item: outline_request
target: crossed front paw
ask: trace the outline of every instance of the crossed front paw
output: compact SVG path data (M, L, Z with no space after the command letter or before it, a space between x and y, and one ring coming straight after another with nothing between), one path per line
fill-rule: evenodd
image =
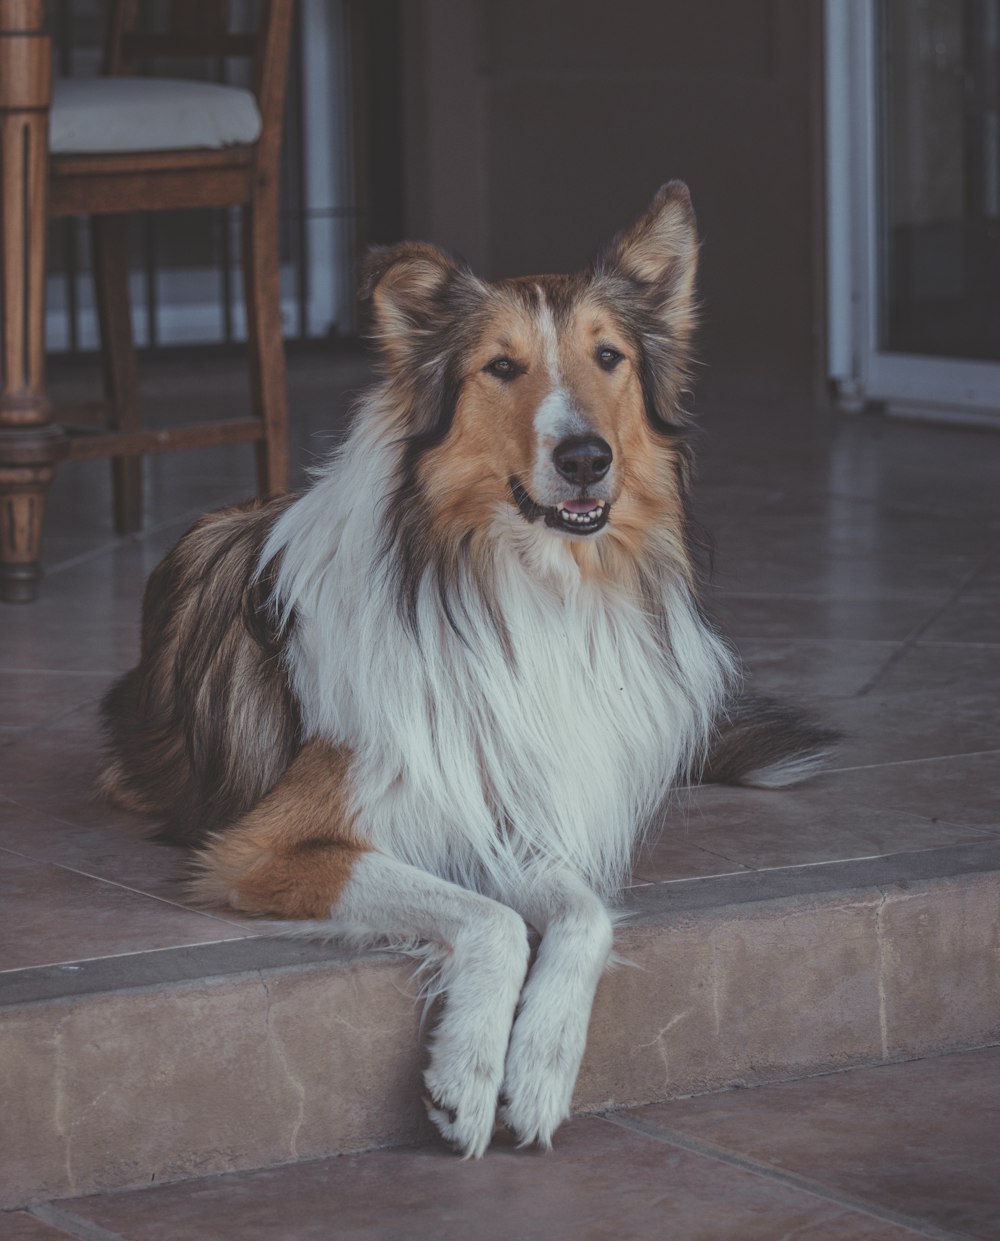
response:
M498 1121L516 1136L519 1148L535 1144L546 1150L551 1149L554 1132L570 1114L574 1081L569 1075L536 1066L509 1066L502 1092L488 1079L471 1077L459 1084L441 1081L430 1069L424 1076L429 1093L423 1097L428 1116L446 1142L466 1159L482 1157L492 1140Z
M553 1135L561 1123L569 1117L576 1074L568 1065L552 1062L546 1058L533 1060L517 1048L512 1048L502 1089L502 1101L498 1117L515 1135L521 1148L534 1143L546 1150L551 1148Z
M462 1081L450 1080L434 1070L433 1066L423 1075L428 1092L424 1099L427 1114L444 1139L464 1158L480 1158L486 1150L494 1133L499 1083L495 1076L469 1075Z

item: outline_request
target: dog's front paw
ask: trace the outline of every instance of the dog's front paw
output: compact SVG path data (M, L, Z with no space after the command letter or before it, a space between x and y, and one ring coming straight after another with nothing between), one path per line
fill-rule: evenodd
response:
M494 1133L499 1082L495 1075L470 1074L459 1080L449 1080L449 1074L441 1072L432 1064L423 1077L429 1093L424 1099L428 1115L443 1137L465 1158L480 1158L485 1152Z
M544 1149L551 1149L553 1133L569 1115L580 1056L574 1051L567 1055L564 1049L550 1042L526 1037L519 1037L516 1025L514 1037L509 1051L502 1093L504 1101L499 1111L500 1120L518 1137L521 1146L536 1143Z
M447 966L445 1009L430 1044L431 1056L424 1078L430 1096L428 1114L447 1142L451 1143L467 1158L482 1157L494 1132L497 1103L515 1008L527 968L528 952L527 929L522 919L510 909L490 903L466 932L456 938Z

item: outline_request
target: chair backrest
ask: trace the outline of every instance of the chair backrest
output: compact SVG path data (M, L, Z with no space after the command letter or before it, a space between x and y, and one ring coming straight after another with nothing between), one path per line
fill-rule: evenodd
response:
M231 31L230 0L169 0L165 28L153 32L139 27L140 0L111 0L104 50L103 73L113 75L136 74L138 59L146 57L180 58L201 57L248 57L253 59L253 88L262 120L262 131L257 144L259 166L276 159L280 145L282 118L294 0L261 0L255 31Z

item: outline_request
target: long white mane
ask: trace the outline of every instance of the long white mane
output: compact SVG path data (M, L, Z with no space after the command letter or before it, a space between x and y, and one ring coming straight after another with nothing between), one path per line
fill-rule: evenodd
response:
M501 896L527 867L568 866L599 891L611 893L623 883L637 838L673 783L683 780L701 755L733 670L728 650L701 620L681 573L664 565L655 616L616 586L582 576L565 540L523 520L507 505L485 515L493 548L491 601L485 600L471 573L457 582L462 632L455 633L430 570L418 587L416 632L400 607L384 526L402 450L394 435L384 390L377 388L359 412L350 437L307 492L279 519L262 553L261 566L281 555L273 602L282 614L296 617L287 649L288 672L301 709L305 738L321 738L353 750L351 789L358 833L379 850L440 876Z

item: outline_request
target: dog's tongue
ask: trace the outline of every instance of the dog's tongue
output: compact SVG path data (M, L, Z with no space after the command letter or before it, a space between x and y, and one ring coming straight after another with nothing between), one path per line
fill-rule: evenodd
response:
M586 513L591 511L597 507L597 502L590 499L584 499L582 500L572 500L564 502L563 507L566 510L578 514Z

